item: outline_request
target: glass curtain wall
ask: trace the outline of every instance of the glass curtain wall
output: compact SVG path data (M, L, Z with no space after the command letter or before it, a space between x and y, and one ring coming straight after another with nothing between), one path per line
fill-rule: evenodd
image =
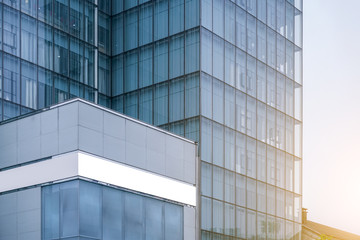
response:
M126 114L199 142L201 159L201 239L301 239L302 123L302 0L193 0L119 1L113 0L113 10L112 77L113 108Z
M272 0L201 0L200 60L200 139L201 171L201 195L202 210L201 219L202 239L301 239L301 203L302 129L302 1Z
M103 71L97 71L98 57L97 41L95 41L95 32L98 32L95 25L98 8L92 0L30 0L26 1L13 0L0 2L0 50L1 54L0 99L0 121L4 120L75 97L81 97L94 102L99 102L98 98L111 102L103 94L109 98L110 79L109 60L103 56L101 64ZM102 82L98 83L97 73L102 75ZM98 85L102 85L100 96L98 96ZM103 11L103 4L99 12Z

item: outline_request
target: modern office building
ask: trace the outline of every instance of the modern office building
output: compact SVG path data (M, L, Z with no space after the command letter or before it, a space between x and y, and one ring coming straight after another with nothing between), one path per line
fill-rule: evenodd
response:
M54 106L44 111L35 112L21 119L14 119L0 126L0 240L53 240L57 239L78 240L114 240L123 239L130 240L153 239L196 240L196 195L197 147L194 142L82 100L75 99Z
M4 120L75 97L81 97L198 142L201 162L200 225L202 239L299 239L301 230L302 158L302 0L115 0L111 1L99 0L31 0L25 1L3 0L1 6L2 31L1 42L2 53L1 116Z

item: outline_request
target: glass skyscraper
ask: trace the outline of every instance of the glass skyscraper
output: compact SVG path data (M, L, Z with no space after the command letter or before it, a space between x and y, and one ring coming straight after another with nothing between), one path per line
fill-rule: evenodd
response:
M0 5L1 35L0 119L4 120L78 96L199 142L199 150L201 162L200 178L201 192L200 200L201 208L200 224L202 239L300 239L301 226L302 162L302 0L111 0L3 0Z

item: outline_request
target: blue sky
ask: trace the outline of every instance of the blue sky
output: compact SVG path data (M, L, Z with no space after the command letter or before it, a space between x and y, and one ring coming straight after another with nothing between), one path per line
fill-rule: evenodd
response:
M303 207L310 209L308 219L355 233L360 235L360 226L359 222L360 210L360 62L360 0L304 0L304 130Z

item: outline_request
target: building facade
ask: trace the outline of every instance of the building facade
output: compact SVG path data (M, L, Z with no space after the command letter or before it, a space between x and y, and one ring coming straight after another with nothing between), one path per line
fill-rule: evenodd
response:
M196 181L197 161L197 147L195 143L170 133L85 101L75 99L53 106L49 109L37 112L20 119L14 119L0 125L0 239L53 240L57 239L78 240L111 240L124 239L128 240L155 239L196 240L196 205L197 185Z
M2 76L1 111L3 120L77 96L89 100L198 142L201 162L201 204L201 235L203 239L298 239L301 231L302 157L302 0L115 0L111 1L60 0L16 1L4 0L1 5L2 21Z

